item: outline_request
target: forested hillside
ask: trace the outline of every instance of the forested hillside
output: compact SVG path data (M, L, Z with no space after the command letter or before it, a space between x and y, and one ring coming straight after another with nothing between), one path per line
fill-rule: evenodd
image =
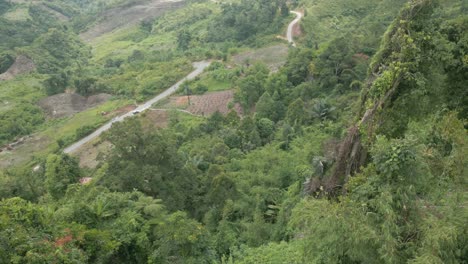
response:
M25 135L47 141L29 148L0 152L0 159L17 160L0 171L0 263L385 263L468 263L468 133L468 0L282 0L188 1L151 16L137 24L117 28L88 40L82 34L106 21L115 10L150 4L155 1L67 1L8 1L0 3L0 73L6 72L20 55L30 59L35 68L0 83L0 146ZM83 155L62 153L65 147L85 136L107 121L114 120L122 107L146 100L162 92L192 70L191 62L208 60L212 63L201 75L182 84L178 94L142 113L136 111L86 146L86 151L97 153L92 166L83 166ZM57 118L46 113L38 102L56 96L79 95L88 99L104 93L112 97L110 101L69 116ZM293 17L289 10L296 10L305 15L294 30L296 46L288 45L282 36ZM233 93L226 111L203 112L216 103L210 96L220 91ZM63 15L41 22L48 8ZM198 100L203 101L204 110L192 111ZM288 50L284 62L275 51ZM165 119L154 115L155 111L163 111ZM186 108L172 107L186 101Z

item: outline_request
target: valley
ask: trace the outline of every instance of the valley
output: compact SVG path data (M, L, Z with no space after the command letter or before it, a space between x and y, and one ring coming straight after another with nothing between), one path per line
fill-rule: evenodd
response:
M9 0L0 3L0 263L140 263L183 264L216 263L225 264L406 263L465 263L467 256L468 177L468 89L468 2L464 0L160 0Z

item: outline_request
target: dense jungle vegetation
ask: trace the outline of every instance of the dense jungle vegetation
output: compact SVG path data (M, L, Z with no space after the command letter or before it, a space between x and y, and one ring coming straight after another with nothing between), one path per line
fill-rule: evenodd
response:
M0 73L6 71L20 54L30 57L37 66L33 73L0 83L0 99L10 104L0 104L0 145L19 137L64 124L61 120L49 120L36 104L39 99L72 89L85 96L105 92L122 101L143 101L164 90L191 71L191 62L206 59L214 60L207 70L210 78L235 89L235 101L241 105L244 113L241 117L233 109L226 116L218 112L206 117L188 117L171 112L168 127L156 129L144 121L144 113L114 124L100 139L112 145L111 151L99 157L99 164L95 169L81 168L76 157L63 154L63 147L88 133L107 120L85 120L77 130L56 130L54 146L27 163L0 170L0 263L359 263L468 263L468 136L468 0L296 0L187 1L184 6L153 19L143 21L130 30L119 31L86 43L79 37L80 33L99 22L99 14L113 8L129 5L136 1L104 1L66 0L29 4L0 1ZM260 63L248 63L228 68L227 63L233 55L245 49L255 49L284 41L277 38L294 17L289 10L301 10L304 14L296 47L289 46L287 61L277 72ZM196 79L184 85L200 95L210 89ZM26 19L10 20L4 14L23 9ZM68 20L52 19L44 9L50 8L67 16ZM78 183L82 177L93 177L89 184Z

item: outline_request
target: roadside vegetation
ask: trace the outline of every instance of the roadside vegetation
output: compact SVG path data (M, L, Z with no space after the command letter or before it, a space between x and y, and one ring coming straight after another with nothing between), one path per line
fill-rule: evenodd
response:
M51 57L50 65L37 62L37 72L0 84L0 100L9 101L0 105L0 142L36 131L52 142L27 163L0 171L0 262L35 263L439 263L464 263L468 257L467 119L467 93L468 5L462 0L407 0L298 1L242 0L232 2L190 1L183 7L137 26L121 29L84 44L72 29L48 29L22 49ZM101 114L155 95L188 73L191 61L213 59L212 63L200 77L183 84L178 96L196 95L229 89L235 94L228 113L197 116L171 110L164 125L156 127L146 111L116 124L93 144L109 143L108 150L97 155L96 168L80 168L78 158L61 153L62 147L88 133L113 116ZM117 99L64 119L48 119L34 103L54 91L53 86L60 92L70 89L87 96L103 92L112 94ZM274 70L261 61L235 61L233 54L262 50L270 42L282 43L277 37L290 19L289 9L303 10L302 35L296 38L297 48L289 47L285 62ZM79 1L82 5L72 22L100 12L92 1ZM60 53L58 47L48 47L48 37L56 34L78 59ZM242 114L236 111L235 104L242 106ZM19 123L22 130L12 130ZM19 88L12 91L7 84Z

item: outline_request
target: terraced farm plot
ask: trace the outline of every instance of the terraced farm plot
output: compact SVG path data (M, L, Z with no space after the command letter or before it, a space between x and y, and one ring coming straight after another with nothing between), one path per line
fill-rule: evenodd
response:
M235 91L231 90L224 91L212 92L202 95L194 95L190 96L190 105L188 96L179 96L171 98L169 105L170 107L181 108L195 115L208 116L216 112L217 111L223 114L226 114L230 112L229 104L233 101L234 97L234 92ZM234 104L232 109L236 111L238 114L242 114L242 109L239 104Z
M282 66L286 63L288 51L288 46L284 44L276 45L258 49L256 50L244 52L236 55L232 57L232 61L237 64L241 65L246 63L246 62L250 63L261 62L267 65L271 71L275 72Z

